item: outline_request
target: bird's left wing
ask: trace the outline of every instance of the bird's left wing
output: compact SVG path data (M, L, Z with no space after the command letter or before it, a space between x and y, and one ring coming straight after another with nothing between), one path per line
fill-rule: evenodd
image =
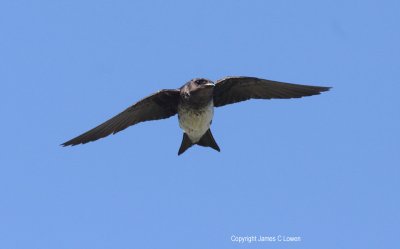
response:
M179 90L171 89L173 90L162 90L143 99L128 108L119 114L85 133L62 144L64 146L83 144L100 139L109 135L114 134L132 125L134 125L140 122L152 120L163 119L170 117L176 114L179 100Z
M316 95L328 90L331 88L329 87L311 86L279 82L270 80L261 79L253 77L228 77L218 81L215 85L214 92L214 106L218 107L250 99L279 99L300 98L306 96Z

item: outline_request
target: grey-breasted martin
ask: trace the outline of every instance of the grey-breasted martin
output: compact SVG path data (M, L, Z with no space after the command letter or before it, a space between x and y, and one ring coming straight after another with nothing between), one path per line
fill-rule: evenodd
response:
M210 147L218 151L221 151L210 130L210 126L213 118L214 107L218 107L250 99L283 99L298 98L320 94L321 92L328 91L330 87L311 86L279 82L252 77L226 77L214 83L208 79L200 78L193 79L178 89L169 89L161 90L143 99L129 107L119 114L85 133L62 144L64 146L83 144L114 134L130 126L144 121L164 119L178 114L179 124L183 131L183 139L177 155L180 155L193 145L196 144L201 146Z

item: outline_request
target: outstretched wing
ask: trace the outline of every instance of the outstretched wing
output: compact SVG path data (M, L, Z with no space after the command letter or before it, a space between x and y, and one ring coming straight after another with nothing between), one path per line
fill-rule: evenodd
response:
M173 116L177 113L177 107L179 100L179 90L162 90L141 100L128 108L119 114L85 133L62 144L64 146L83 144L100 139L109 135L114 134L132 125L134 125L140 122L152 120L163 119Z
M287 83L280 82L256 78L254 77L228 77L218 81L215 85L214 90L214 106L218 107L250 99L279 99L300 98L306 96L316 95L329 90L330 87L311 86Z

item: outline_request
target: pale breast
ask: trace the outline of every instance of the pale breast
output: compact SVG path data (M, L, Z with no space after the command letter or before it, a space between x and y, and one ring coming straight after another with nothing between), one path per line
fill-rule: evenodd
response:
M213 113L214 109L212 101L211 103L203 108L194 110L183 106L179 106L178 111L179 124L185 133L189 136L190 140L194 143L198 142L205 132L210 128L210 124L213 117Z

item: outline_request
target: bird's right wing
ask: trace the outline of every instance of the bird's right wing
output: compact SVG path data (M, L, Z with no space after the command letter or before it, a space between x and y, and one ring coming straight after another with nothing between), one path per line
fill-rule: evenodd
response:
M279 82L252 77L228 77L216 82L214 90L214 106L218 107L250 99L279 99L300 98L306 96L316 95L321 93L330 89L330 87L324 87L303 85Z
M140 122L152 120L163 119L170 117L176 114L179 100L179 90L172 89L174 90L162 90L141 100L107 121L79 136L68 141L62 144L64 146L83 144L105 137L111 134L114 134L132 125L134 125Z

